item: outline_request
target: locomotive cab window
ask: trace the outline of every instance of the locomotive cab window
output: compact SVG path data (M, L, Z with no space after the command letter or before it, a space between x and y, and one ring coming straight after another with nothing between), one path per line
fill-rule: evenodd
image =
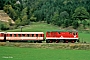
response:
M49 37L50 36L50 32L48 32Z
M60 32L57 33L60 34Z
M78 35L77 31L76 34L77 35Z

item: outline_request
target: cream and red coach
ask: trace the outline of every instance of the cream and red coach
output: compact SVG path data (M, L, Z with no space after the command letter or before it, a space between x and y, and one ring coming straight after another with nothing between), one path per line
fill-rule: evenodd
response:
M72 42L73 43L77 41L78 42L79 42L78 37L78 32L76 31L47 31L46 34L46 42L48 43L57 42L55 43L62 42L66 42L64 43Z
M4 33L1 33L2 38L0 37L1 40L12 41L29 41L38 42L42 42L44 39L44 33L42 32L8 32Z

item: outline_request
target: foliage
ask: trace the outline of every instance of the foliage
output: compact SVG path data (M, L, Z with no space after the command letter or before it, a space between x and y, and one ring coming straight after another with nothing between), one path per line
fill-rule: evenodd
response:
M69 14L66 12L68 11L64 11L60 13L60 17L63 19L65 19L69 18Z
M72 25L73 25L73 28L77 29L75 28L79 27L78 21L76 20L75 20Z
M75 9L75 13L73 14L73 18L76 19L82 20L87 19L89 18L89 14L85 8L83 7L79 7Z
M5 23L0 21L0 30L8 30L10 26L8 23Z
M13 20L17 19L18 16L17 15L15 11L12 7L11 5L6 5L4 6L4 10L8 15L9 13L9 15Z
M16 23L16 27L20 26L21 25L21 21L19 17L15 22Z
M15 0L1 0L2 3L0 3L0 7L1 9L3 8L6 13L8 13L11 18L15 21L19 19L20 19L20 25L26 25L30 23L30 21L44 21L48 23L49 25L50 23L55 25L67 27L70 26L74 26L72 25L76 23L72 23L76 20L80 20L81 21L86 19L89 20L90 18L90 14L89 16L90 12L90 5L89 7L90 3L89 0L76 0L78 1L74 0L44 0L46 1L40 0L17 0L19 1ZM27 22L29 23L24 23ZM77 26L76 28L78 28ZM23 20L24 19L26 20Z

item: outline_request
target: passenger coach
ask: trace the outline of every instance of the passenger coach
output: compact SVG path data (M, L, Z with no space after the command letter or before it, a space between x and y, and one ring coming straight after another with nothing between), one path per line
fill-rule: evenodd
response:
M8 32L4 33L0 33L1 35L1 36L0 40L13 41L27 41L38 42L42 42L44 39L44 33L42 32Z

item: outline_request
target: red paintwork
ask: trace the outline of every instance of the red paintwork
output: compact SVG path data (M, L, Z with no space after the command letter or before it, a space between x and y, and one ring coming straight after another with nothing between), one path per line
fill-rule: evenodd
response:
M78 32L46 32L46 38L78 38Z
M1 32L0 35L0 40L4 40L4 33Z

